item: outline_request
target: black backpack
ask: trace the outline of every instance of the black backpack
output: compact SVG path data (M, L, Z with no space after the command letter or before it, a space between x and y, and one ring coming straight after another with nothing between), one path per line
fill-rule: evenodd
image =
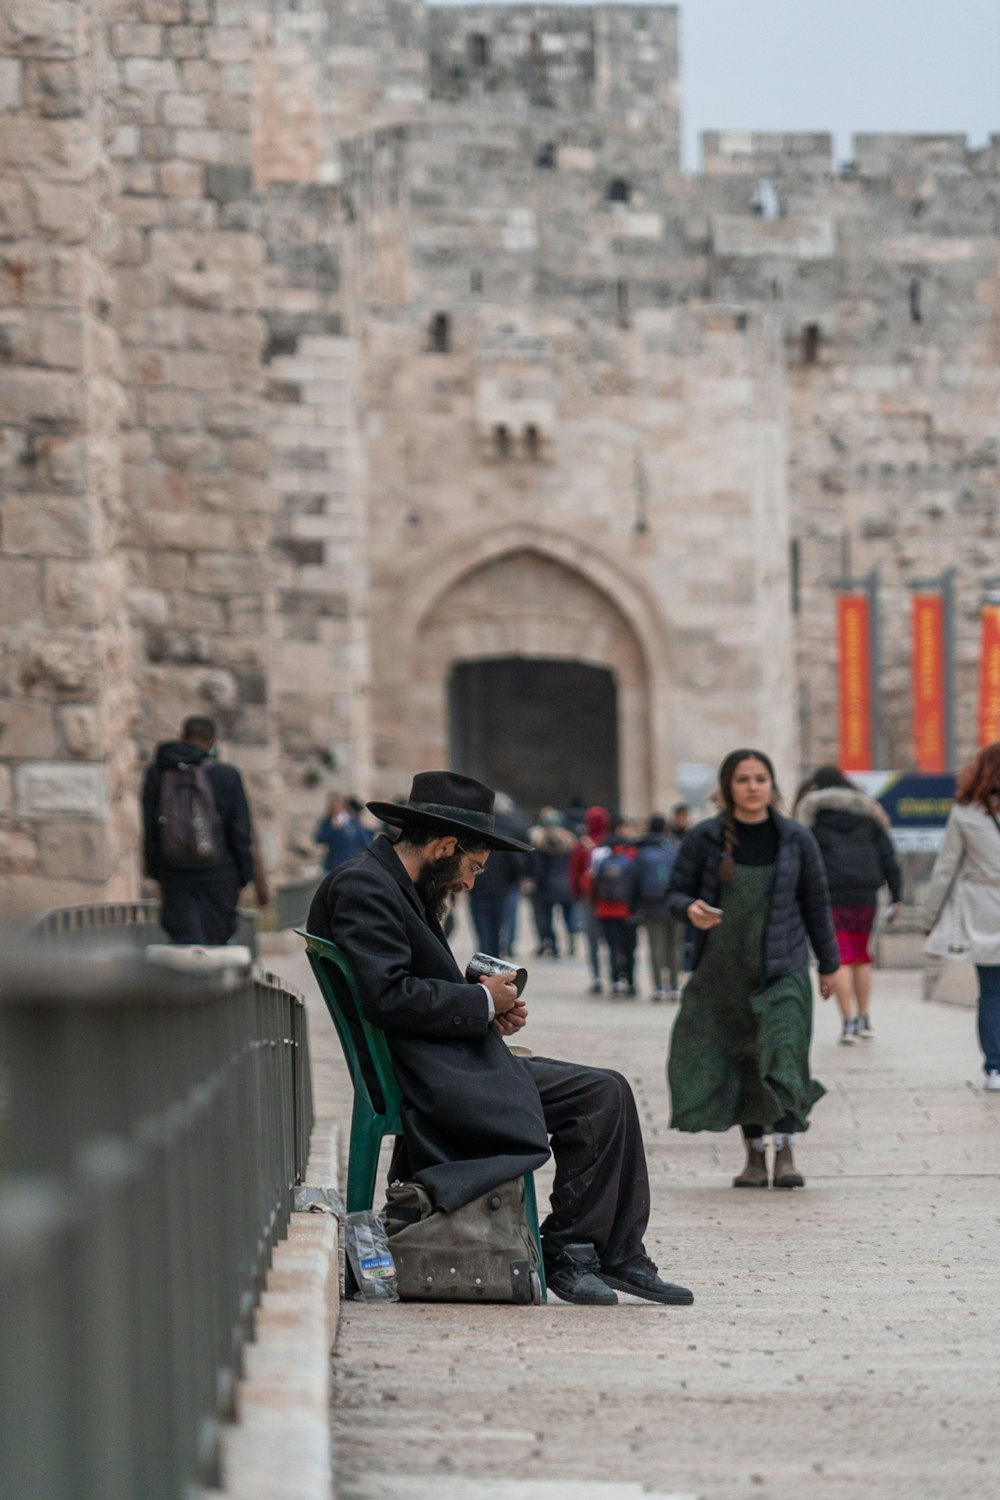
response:
M225 858L225 846L223 832L212 789L207 764L202 762L165 768L161 775L158 812L160 850L165 863L175 868L191 870L210 868L222 864Z
M593 867L593 889L595 898L601 902L631 905L634 888L633 859L627 854L612 851L604 855Z

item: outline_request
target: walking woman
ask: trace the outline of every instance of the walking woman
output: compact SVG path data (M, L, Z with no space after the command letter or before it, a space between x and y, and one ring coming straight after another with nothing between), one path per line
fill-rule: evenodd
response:
M877 893L884 883L889 886L890 900L886 921L894 921L901 898L901 872L889 834L889 820L881 807L852 784L838 766L822 766L800 787L794 809L795 817L814 832L825 867L841 964L835 994L842 1021L841 1042L847 1044L875 1038L870 1013L872 966L869 942L876 914Z
M676 858L666 899L673 916L696 927L693 968L672 1033L668 1065L673 1127L687 1132L723 1131L739 1124L746 1144L746 1161L733 1186L766 1188L769 1184L764 1133L772 1131L775 1148L773 1186L786 1189L805 1185L792 1155L797 1131L807 1129L811 1107L826 1091L808 1072L813 1002L807 961L810 941L819 961L820 989L825 999L833 992L839 963L823 866L813 834L777 811L779 796L770 759L760 750L744 748L729 753L719 771L722 812L688 832Z
M979 983L978 1032L984 1059L985 1089L1000 1092L1000 741L985 746L959 776L955 805L949 816L942 845L933 869L924 906L924 929L929 935L925 950L930 956L945 957L951 952L970 956L976 966Z

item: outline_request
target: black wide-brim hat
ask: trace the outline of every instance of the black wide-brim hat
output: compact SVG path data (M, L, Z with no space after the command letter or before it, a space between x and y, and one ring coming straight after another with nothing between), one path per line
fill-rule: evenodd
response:
M481 844L495 850L531 852L530 845L496 831L494 812L494 792L477 780L452 772L424 772L414 776L408 803L404 804L373 802L366 804L369 811L385 823L403 829L416 824L440 829L444 833L460 836L472 833Z

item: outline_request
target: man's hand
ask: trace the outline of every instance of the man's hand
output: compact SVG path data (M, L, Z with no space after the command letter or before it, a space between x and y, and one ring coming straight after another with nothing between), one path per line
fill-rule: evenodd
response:
M489 992L493 1000L495 1015L498 1017L510 1011L518 1002L517 991L513 976L502 974L483 977L480 981Z
M270 905L272 897L270 887L265 877L259 877L254 880L255 897L257 902L258 908L263 909Z
M887 925L893 923L896 919L901 908L901 903L895 902L888 906L885 919Z
M687 918L696 928L707 931L718 925L722 919L720 915L709 910L704 902L699 899L691 903L687 909Z
M527 1007L523 1001L518 1000L512 1008L504 1013L496 1016L493 1022L494 1027L502 1036L511 1035L523 1028L527 1019Z
M833 973L819 976L819 988L822 999L825 1000L831 997L835 993L836 983L840 973L839 969Z

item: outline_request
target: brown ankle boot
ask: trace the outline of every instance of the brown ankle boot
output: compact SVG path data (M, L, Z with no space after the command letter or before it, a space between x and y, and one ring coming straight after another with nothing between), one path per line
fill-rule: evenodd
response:
M796 1170L791 1146L785 1144L776 1150L774 1165L773 1186L777 1188L790 1188L804 1187L804 1177Z
M733 1188L767 1188L769 1184L766 1156L766 1151L758 1149L748 1140L746 1146L747 1160L742 1172L733 1179Z

